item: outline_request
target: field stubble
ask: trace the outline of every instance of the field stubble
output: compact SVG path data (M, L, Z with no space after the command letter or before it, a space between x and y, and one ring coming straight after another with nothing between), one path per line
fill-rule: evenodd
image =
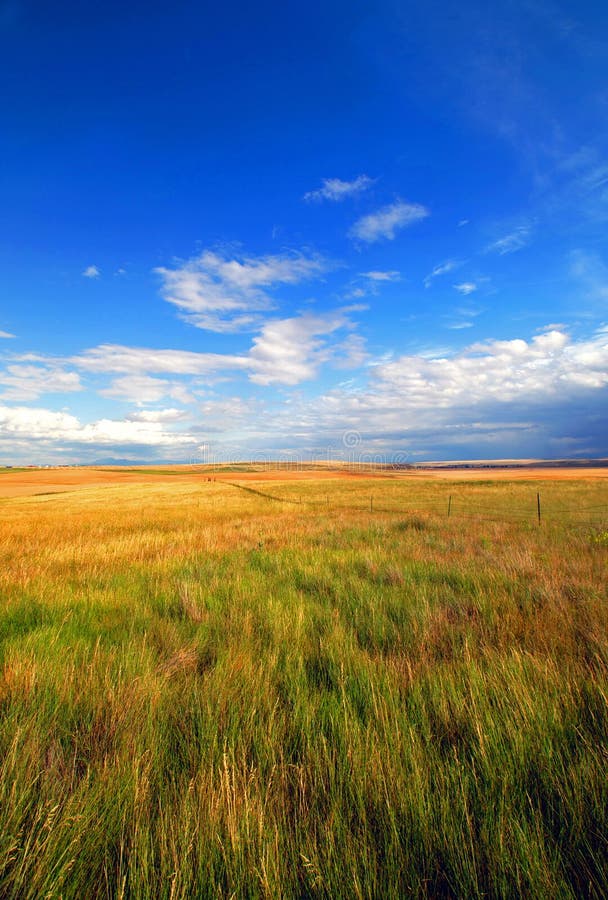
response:
M539 528L535 515L537 484L384 479L242 479L234 472L228 482L176 478L103 485L64 494L9 498L0 505L0 798L0 895L7 898L202 897L605 896L608 890L608 764L606 529L607 485L587 479L541 485L547 516ZM454 514L447 519L446 500L452 494Z

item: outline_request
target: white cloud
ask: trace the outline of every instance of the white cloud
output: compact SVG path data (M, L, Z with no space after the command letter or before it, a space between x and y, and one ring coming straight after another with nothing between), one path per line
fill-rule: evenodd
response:
M260 420L264 418L264 408L260 401L254 398L245 398L237 396L229 396L218 398L210 398L201 405L200 410L203 417L203 426L207 434L222 431L232 431L239 428L255 427Z
M530 233L530 228L527 226L521 226L505 236L493 242L486 247L486 252L496 252L501 255L509 254L517 251L523 248L529 243Z
M346 299L361 299L369 295L377 296L383 284L400 281L401 277L401 273L396 270L373 270L366 272L361 272L351 282L343 296Z
M138 375L134 374L115 379L109 387L98 392L103 396L141 404L158 402L166 397L185 404L193 402L194 398L185 385L179 382L165 380L145 375Z
M182 433L168 432L163 429L162 423L102 419L95 422L80 426L71 438L73 442L110 445L115 444L130 444L173 447L193 445L194 439L192 435Z
M423 409L429 405L446 408L492 402L506 403L563 396L583 388L600 388L608 385L608 335L599 333L588 341L571 342L565 333L554 330L535 336L529 343L522 339L476 343L455 356L426 359L413 356L404 356L374 369L374 374L382 390L396 390L402 395L404 408Z
M595 446L594 453L605 452L606 431L602 414L608 390L608 331L598 332L587 340L571 341L565 333L552 330L529 340L491 341L475 343L456 355L411 355L388 360L369 368L370 380L366 387L337 387L310 401L302 399L277 415L276 421L267 423L268 432L282 430L286 437L293 433L312 434L318 446L331 447L331 437L351 428L367 436L360 450L385 447L389 453L399 446L413 447L425 454L425 447L448 448L448 457L460 445L468 456L484 456L479 448L484 445L498 449L500 455L521 455L535 448L532 455L553 454L551 442L558 437L576 441L584 433L587 446Z
M187 458L207 435L234 431L243 444L232 451L233 458L250 455L260 447L303 446L332 447L333 436L341 449L341 432L350 428L369 436L367 447L390 451L405 445L423 456L427 448L447 448L448 456L461 447L464 454L482 456L496 447L499 455L538 454L542 447L549 456L559 441L573 448L605 446L606 432L603 413L608 392L608 329L601 330L583 340L572 340L561 328L551 328L529 339L495 340L474 343L456 354L443 349L383 359L366 367L367 385L362 376L312 398L296 392L286 393L282 405L266 406L254 398L212 395L200 405L201 420L195 429L187 424L195 414L176 409L136 410L123 420L103 419L86 425L66 412L0 405L0 450L24 458L40 447L39 456L64 448L82 458L102 447L145 447L152 456L170 452ZM323 363L362 365L365 349L343 309L327 315L308 315L269 322L248 355L246 370L256 384L294 385L315 376ZM171 380L149 379L162 382L163 389L171 386ZM340 340L341 329L348 333Z
M95 265L90 265L84 269L81 276L91 279L95 279L99 278L101 274L101 270Z
M240 356L167 349L138 348L121 345L106 344L86 350L69 360L74 366L91 372L135 374L151 373L181 375L204 375L219 371L243 369L247 367L247 356Z
M360 368L368 360L369 356L366 349L366 341L361 335L355 334L349 334L344 341L336 345L334 349L335 359L335 367L341 369L353 369Z
M0 330L0 339L10 339L15 338L15 335L11 333L4 331Z
M424 278L424 284L425 288L429 288L435 278L448 273L458 268L463 264L461 260L449 259L448 260L434 267L432 271Z
M159 267L154 271L162 277L162 296L180 310L184 319L197 327L218 332L253 331L260 327L262 313L272 309L274 303L268 291L277 286L297 284L320 276L331 268L329 261L317 255L306 255L302 253L287 253L257 257L249 256L234 256L230 258L217 252L206 250L199 256L173 268Z
M458 284L454 284L453 288L463 295L467 296L468 295L476 291L478 287L476 283L472 282L463 282Z
M103 419L83 425L75 416L65 412L58 412L42 408L0 406L0 446L5 445L11 446L13 442L25 439L28 443L35 442L43 446L50 446L58 442L74 444L109 445L121 445L128 444L154 446L175 447L193 445L194 438L189 434L164 431L161 422Z
M186 420L192 416L187 410L173 408L165 409L138 410L129 414L124 418L128 421L151 423L169 423Z
M401 275L399 271L395 270L383 271L374 270L362 273L361 276L376 282L387 282L400 280Z
M431 214L423 205L407 203L399 200L357 220L348 232L351 238L369 243L373 243L382 239L393 240L397 232L401 229L425 218Z
M75 417L67 413L38 408L0 406L0 439L4 439L9 436L24 436L29 439L51 439L77 429L79 424Z
M360 175L352 181L344 181L337 178L323 179L321 188L309 192L304 195L304 200L311 202L320 202L324 200L328 200L334 202L338 202L367 190L374 184L376 179L373 179L366 175Z
M0 394L1 399L13 401L24 401L38 399L42 394L57 393L65 393L84 390L78 373L60 368L35 365L12 364L7 366L4 371L0 373L0 382L5 388Z
M348 353L338 344L333 349L326 338L340 329L351 330L354 326L347 314L366 308L355 304L324 314L304 314L287 318L267 320L247 351L240 355L205 353L166 349L137 348L120 345L102 345L84 351L68 360L54 361L56 365L63 361L87 372L103 374L115 373L122 376L100 391L103 396L143 403L157 402L167 396L185 404L193 401L187 384L151 376L156 375L189 376L235 375L244 374L255 383L292 385L314 378L321 364L333 360L336 355L354 357L354 343L350 343ZM43 362L44 358L29 354L20 358L31 362Z
M249 356L249 364L251 368L250 381L262 385L277 383L288 385L294 385L315 377L321 364L332 358L332 350L323 338L350 324L348 320L342 312L317 316L310 314L279 320L272 320L266 323L260 335L255 338Z

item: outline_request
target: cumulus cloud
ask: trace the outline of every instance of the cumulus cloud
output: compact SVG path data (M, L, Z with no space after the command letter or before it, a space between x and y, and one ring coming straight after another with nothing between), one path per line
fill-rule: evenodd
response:
M179 382L166 380L144 375L128 375L115 379L109 387L98 392L103 396L131 402L140 405L157 402L166 397L185 404L193 402L194 398L185 385Z
M263 401L236 396L205 398L197 411L140 409L121 420L106 419L84 424L70 413L0 405L0 447L7 453L18 447L22 455L37 445L47 452L59 447L73 447L80 456L95 452L95 447L142 447L152 455L170 452L187 458L208 434L237 433L246 443L231 452L235 459L262 447L331 447L333 438L350 427L365 435L362 448L391 451L406 446L412 453L453 455L461 450L464 456L505 455L550 455L564 450L603 455L608 437L603 414L608 398L608 329L601 330L584 339L572 340L562 328L550 328L528 339L476 341L458 353L443 351L386 357L372 364L365 357L365 346L342 309L331 314L302 316L270 321L257 338L247 358L246 372L255 384L293 386L316 376L322 363L367 365L357 378L313 397L289 391L281 404L262 405ZM172 379L156 379L143 383L151 402L171 389Z
M424 205L409 203L399 200L359 219L354 223L349 232L351 238L368 243L373 243L383 239L393 240L397 232L403 228L423 219L431 215Z
M535 336L528 342L522 339L474 343L456 355L429 353L391 358L372 366L374 386L384 389L389 385L399 388L402 407L450 405L460 398L468 404L488 399L510 402L518 397L528 398L562 392L575 386L600 387L608 382L608 332L602 330L587 341L572 342L564 331L552 329ZM96 348L81 355L82 364L94 371L115 371L136 374L141 380L130 378L116 379L117 391L147 391L151 403L170 395L176 383L162 379L140 376L152 371L185 375L207 374L220 368L227 370L236 368L256 383L293 385L315 378L320 366L338 358L346 346L361 353L362 339L350 333L343 341L329 339L341 330L352 331L353 325L345 309L325 314L307 314L267 321L247 353L237 357L176 351L157 351L111 346ZM459 314L473 316L479 311L464 308Z
M176 376L247 376L253 383L294 385L314 378L322 364L335 359L356 358L354 341L350 342L348 354L338 340L333 348L328 338L341 329L351 332L355 325L348 315L363 308L358 305L344 307L335 311L316 315L308 313L290 317L267 319L247 351L239 355L163 349L142 348L107 344L88 349L66 360L53 360L56 367L61 361L89 373L121 375L99 391L103 396L141 403L155 403L166 397L185 404L193 401L188 383L174 380ZM21 357L21 361L44 363L44 357L28 354ZM154 377L169 374L173 379Z
M194 437L189 434L165 431L161 422L145 421L100 419L91 423L83 423L72 414L41 408L0 406L0 445L11 446L13 442L25 439L29 444L33 442L42 446L51 446L57 443L80 444L101 446L130 444L141 446L183 447L194 444Z
M457 355L403 356L369 367L369 384L334 388L313 400L292 404L268 426L287 437L295 432L310 434L317 446L331 447L332 434L338 438L345 429L355 429L363 435L361 451L385 449L389 455L398 447L437 458L463 452L462 458L481 458L487 455L554 455L559 447L567 446L569 454L586 448L589 454L604 455L608 433L601 410L605 407L608 390L608 331L600 331L586 340L572 341L564 332L549 330L529 340L490 341L472 344Z
M0 398L11 401L22 401L35 400L44 394L73 392L83 390L79 374L73 371L67 371L61 368L35 365L13 364L7 366L4 371L0 373L0 384L5 387L0 394Z
M294 385L315 377L321 364L332 358L332 351L325 338L350 323L342 311L333 314L319 315L307 314L292 318L272 320L266 323L259 336L255 337L249 355L249 364L251 369L250 380L255 383L265 385L276 383L287 385Z
M95 265L89 265L82 271L82 276L89 279L95 279L99 278L101 274L101 270Z
M376 179L371 178L367 175L359 175L352 181L343 181L339 178L325 178L322 180L321 187L304 195L304 201L319 203L326 199L336 203L366 191L375 183Z
M583 389L598 389L608 385L608 335L601 332L588 341L572 342L564 332L553 330L535 336L529 343L522 339L503 341L496 340L472 344L464 351L453 356L425 359L414 356L404 356L377 367L374 373L380 388L398 390L402 395L405 408L470 406L491 401L500 403L525 402L563 396L568 392L575 393Z
M274 302L269 292L278 286L293 285L318 277L331 268L330 262L319 255L308 255L301 253L288 253L255 257L234 255L230 257L222 253L206 250L200 255L173 268L161 267L154 270L162 279L161 291L164 298L179 309L184 319L199 328L217 332L254 331L259 327L262 320L261 314L273 308Z

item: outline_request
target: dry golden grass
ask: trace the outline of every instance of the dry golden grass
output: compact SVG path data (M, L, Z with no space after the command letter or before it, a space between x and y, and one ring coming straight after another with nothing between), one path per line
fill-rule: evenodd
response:
M608 892L608 790L605 774L608 751L608 482L580 473L577 480L478 480L231 470L223 474L104 473L63 470L0 476L35 480L36 495L6 496L0 506L0 897L324 897L481 896L602 897ZM536 521L536 494L541 490L543 522Z

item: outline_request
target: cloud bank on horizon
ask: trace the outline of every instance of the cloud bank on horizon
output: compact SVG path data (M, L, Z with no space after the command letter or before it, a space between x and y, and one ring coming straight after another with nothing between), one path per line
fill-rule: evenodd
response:
M490 14L481 2L464 1L450 23L412 1L398 8L383 0L372 10L316 4L306 14L274 5L257 15L244 3L237 18L187 2L177 10L153 10L128 20L124 43L112 28L114 2L103 12L82 9L65 30L67 10L40 27L25 4L4 28L0 72L30 69L6 118L7 171L12 175L5 202L0 363L0 463L84 462L113 456L137 459L320 458L403 459L608 456L608 237L608 138L601 114L608 66L608 13L589 9L574 13L562 3L525 4ZM137 76L126 45L144 23L148 39L139 49ZM72 75L55 64L59 50L66 54ZM91 96L106 114L91 123Z

